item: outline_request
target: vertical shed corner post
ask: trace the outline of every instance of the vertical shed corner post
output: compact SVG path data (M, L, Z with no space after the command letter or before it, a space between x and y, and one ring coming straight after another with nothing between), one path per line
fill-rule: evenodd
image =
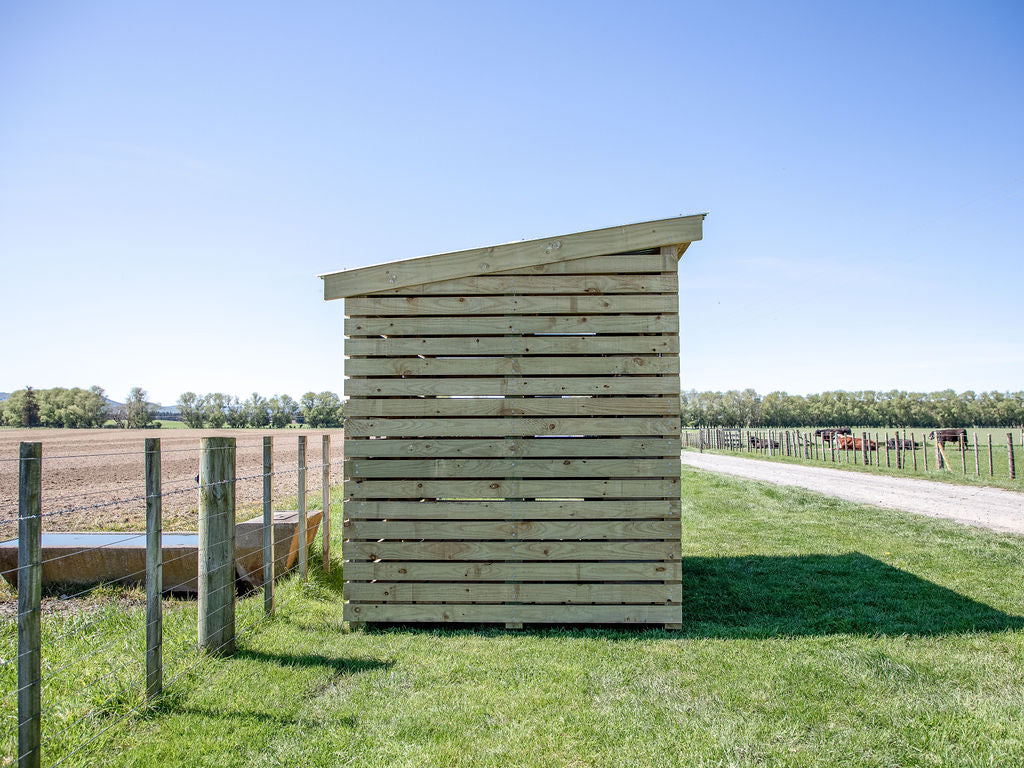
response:
M162 641L163 635L162 612L162 507L161 440L157 438L146 438L145 445L146 526L146 696L150 700L162 693Z
M21 442L19 450L18 588L17 650L18 768L39 768L41 756L41 622L40 612L41 590L41 476L42 444L38 442Z
M273 436L263 436L262 489L263 515L263 570L264 610L266 615L271 615L274 610L275 546L273 511Z
M325 433L322 437L322 518L321 523L322 545L322 566L325 573L330 573L330 508L331 504L330 493L330 435Z
M235 647L235 469L235 438L210 437L201 439L200 472L198 605L198 640L201 649L214 655L232 655Z
M308 577L308 546L307 523L307 460L306 456L307 440L306 435L299 435L298 440L298 502L297 519L298 565L299 575L302 581L306 581Z

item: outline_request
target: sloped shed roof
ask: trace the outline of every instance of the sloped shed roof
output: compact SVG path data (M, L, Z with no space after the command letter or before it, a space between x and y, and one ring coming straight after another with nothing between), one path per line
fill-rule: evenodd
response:
M705 214L695 214L550 237L414 258L323 274L325 300L330 300L419 285L430 282L482 275L611 253L625 253L673 245L683 246L702 238L702 223Z

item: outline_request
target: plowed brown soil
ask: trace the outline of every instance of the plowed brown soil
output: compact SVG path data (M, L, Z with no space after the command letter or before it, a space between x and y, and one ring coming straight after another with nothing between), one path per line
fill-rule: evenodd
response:
M274 436L274 496L279 499L297 496L297 430L128 430L0 429L0 539L15 538L18 503L18 445L21 440L43 443L42 487L44 531L102 530L145 530L145 505L144 444L147 437L160 437L162 450L163 504L164 530L195 531L197 526L198 488L196 483L201 436L230 436L236 438L236 499L239 520L249 518L259 511L262 497L262 435ZM307 437L308 492L310 499L320 499L322 453L321 434L331 434L331 483L342 482L342 430L302 430Z

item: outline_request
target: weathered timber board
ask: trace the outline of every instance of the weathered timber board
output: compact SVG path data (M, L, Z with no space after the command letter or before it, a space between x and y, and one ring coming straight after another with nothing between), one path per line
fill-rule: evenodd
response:
M343 524L345 539L375 541L380 539L483 540L511 540L533 541L556 540L666 540L678 534L679 522L675 520L548 521L467 521L463 520L447 521L364 521L348 519Z
M346 579L354 582L381 580L389 581L438 582L552 582L680 582L683 567L679 561L653 562L428 562L419 561L375 562L355 561L344 564Z
M532 480L507 479L479 480L365 480L355 479L346 482L344 490L348 499L386 499L417 498L450 499L525 498L648 498L670 497L679 493L679 477L663 477L651 479Z
M541 584L453 583L447 584L399 582L378 582L374 583L350 582L345 585L344 596L346 600L357 602L392 603L497 603L506 602L552 604L679 604L682 598L681 585L647 584Z
M460 355L483 356L629 354L664 354L678 352L678 337L674 335L629 335L625 336L529 336L427 337L423 338L405 337L382 339L349 338L345 342L344 349L347 356L379 356L396 357L421 355L428 356L456 356Z
M345 373L350 376L494 376L595 375L678 374L678 356L638 355L612 355L596 357L482 357L436 358L425 359L413 357L403 358L350 358L345 361Z
M589 623L599 624L606 623L638 624L677 623L681 621L682 614L680 605L549 605L520 605L510 604L488 605L449 605L358 603L346 603L343 610L344 620L363 622L453 622L470 623L505 622L566 624Z
M346 434L350 436L418 436L429 437L448 436L455 437L478 436L538 436L542 435L563 436L586 436L639 435L658 436L679 434L679 418L637 417L557 417L545 418L510 417L493 419L489 418L393 419L345 419Z
M499 458L516 456L526 458L619 457L634 458L666 456L678 459L682 441L673 437L647 438L622 437L602 438L556 438L550 437L492 438L463 439L457 438L435 439L354 439L350 437L345 441L345 456L351 458L458 458Z
M681 506L680 500L601 500L597 501L470 501L466 502L376 501L348 501L344 507L345 519L436 520L574 520L613 519L639 520L646 519L679 518ZM675 530L680 531L677 523Z
M678 297L674 294L633 294L601 296L549 296L393 297L361 297L345 299L345 309L347 316L407 316L430 315L448 316L461 315L541 314L640 313L673 313L678 311Z
M680 412L679 396L620 397L583 396L561 397L446 398L415 398L351 399L346 406L346 415L351 418L384 417L414 417L425 418L451 416L461 417L566 416L610 416L675 415Z
M344 540L343 545L343 556L346 561L358 560L495 561L521 560L526 561L636 561L640 560L657 561L679 560L680 541L535 542L531 541L503 542L475 541L366 542Z
M592 377L470 378L351 378L345 381L345 392L350 398L365 397L430 396L515 396L538 395L626 395L667 394L679 399L680 383L677 376Z
M498 275L469 277L373 292L370 296L410 295L455 295L462 296L485 295L566 295L643 294L675 292L678 288L676 273L647 275L600 275L586 274L564 275Z
M637 478L678 475L680 471L679 458L648 459L557 458L553 459L350 459L344 461L344 479L369 478L511 478L515 477L532 478Z
M654 253L648 254L611 254L588 257L567 261L544 264L503 271L496 274L504 275L576 274L631 274L669 272L674 273L677 268L678 257Z
M675 333L678 329L678 314L640 314L636 315L512 315L461 317L352 317L345 319L345 334L352 337L367 336L430 336L530 334L559 333L611 333L620 334L643 333Z

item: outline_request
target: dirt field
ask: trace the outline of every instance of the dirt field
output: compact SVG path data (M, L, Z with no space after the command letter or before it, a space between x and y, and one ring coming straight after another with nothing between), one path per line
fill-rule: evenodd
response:
M297 439L300 433L307 436L308 489L311 501L320 499L321 477L321 434L331 434L331 483L342 482L342 430L188 430L128 430L0 429L0 539L15 538L18 500L18 445L20 441L43 442L42 493L45 531L96 530L145 530L144 502L137 498L145 495L143 443L148 436L162 438L163 509L165 531L196 530L198 497L196 482L201 436L232 436L237 439L236 472L239 478L262 473L262 436L273 435L275 471L274 496L280 499L297 495ZM239 519L243 519L257 513L262 496L262 481L259 477L238 481L236 488ZM62 511L89 505L103 506L57 514Z
M682 460L685 465L760 481L800 487L863 504L950 519L963 523L1005 532L1024 533L1024 494L996 488L955 485L913 478L901 478L850 472L836 469L769 462L717 454L683 451Z

